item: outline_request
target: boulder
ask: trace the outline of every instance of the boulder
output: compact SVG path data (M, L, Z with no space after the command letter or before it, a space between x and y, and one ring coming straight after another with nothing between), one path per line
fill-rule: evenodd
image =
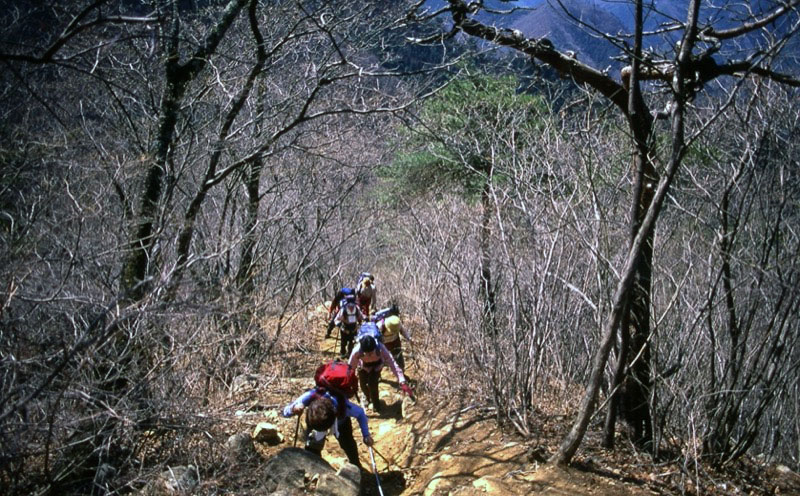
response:
M171 467L165 472L161 474L167 481L168 488L178 491L186 491L190 492L199 485L199 473L197 468L193 465L184 466Z
M286 448L269 460L264 468L267 478L265 488L269 494L284 492L290 494L305 493L334 496L357 496L359 492L361 475L357 468L347 463L338 472L329 464L319 456L300 448Z
M251 392L258 389L259 383L263 380L260 376L253 374L244 374L235 377L232 382L231 387L231 394L237 394Z
M181 494L192 494L200 482L198 469L193 465L186 466L177 466L169 467L151 480L138 492L138 496L171 496Z
M246 461L252 459L257 455L250 432L240 432L229 437L226 442L226 450L228 457L231 461L240 462Z
M276 425L268 422L261 422L253 429L252 438L257 442L266 443L272 446L274 446L283 442L283 436L279 431Z
M409 397L404 395L402 399L401 408L401 418L405 419L409 417L411 412L413 411L414 406L416 402Z
M491 476L484 476L472 482L473 487L482 493L499 495L512 494L514 493L514 489L499 477Z

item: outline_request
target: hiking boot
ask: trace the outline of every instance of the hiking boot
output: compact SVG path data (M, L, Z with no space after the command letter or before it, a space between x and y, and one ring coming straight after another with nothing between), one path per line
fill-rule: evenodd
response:
M324 446L324 441L321 443L314 440L308 440L305 445L304 449L317 455L321 457L322 450Z

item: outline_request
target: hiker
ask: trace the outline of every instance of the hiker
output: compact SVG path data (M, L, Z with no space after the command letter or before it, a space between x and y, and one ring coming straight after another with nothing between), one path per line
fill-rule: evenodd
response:
M341 339L340 356L347 357L352 351L358 325L364 320L364 316L356 303L356 299L354 295L349 295L345 297L344 303L339 310L334 320L335 325L340 327Z
M404 393L413 398L413 392L407 383L403 373L390 353L381 341L380 332L374 323L369 322L362 325L359 334L358 342L353 349L349 361L349 365L353 370L357 370L360 386L366 397L365 406L371 402L372 408L376 413L380 413L381 407L379 397L378 384L384 364L388 364L400 384L400 388Z
M379 322L390 316L395 315L399 316L400 312L398 305L396 303L392 303L391 306L381 309L375 312L370 318L370 320L380 325Z
M336 326L335 318L344 302L345 298L355 294L354 290L349 287L342 287L336 294L330 305L328 316L328 326L326 332L325 338L330 338L332 330Z
M366 318L369 318L371 309L375 306L376 289L374 283L374 276L368 272L364 272L360 276L356 289L356 296L358 304Z
M306 429L304 435L306 439L305 449L320 456L325 443L328 430L331 429L350 463L362 469L358 453L358 449L353 434L353 428L351 418L356 418L360 428L364 444L372 447L373 441L369 431L367 417L363 408L351 402L343 395L327 389L317 387L306 392L284 408L282 413L287 419L293 415L300 415L306 410Z
M391 315L377 323L379 329L383 338L383 343L395 359L401 370L405 371L405 364L400 336L402 334L403 338L410 343L412 343L411 337L403 325L398 315Z

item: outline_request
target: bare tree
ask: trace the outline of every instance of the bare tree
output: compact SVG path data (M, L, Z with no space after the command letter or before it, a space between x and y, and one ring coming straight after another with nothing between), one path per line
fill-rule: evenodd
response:
M452 19L452 30L443 36L452 36L460 32L517 50L545 63L560 73L600 93L619 109L627 119L634 150L633 199L630 224L631 249L620 275L611 312L604 327L603 338L595 357L592 376L576 423L552 461L558 463L568 463L580 443L593 410L608 355L618 327L623 324L623 362L629 370L624 381L618 376L618 382L623 388L627 419L633 426L637 441L646 444L652 443L652 417L648 407L652 389L650 364L650 312L654 224L666 192L685 155L688 146L703 129L703 125L687 137L685 115L687 106L706 83L724 77L754 74L797 86L798 80L775 69L775 56L795 34L794 19L796 2L750 13L733 28L722 29L704 23L700 15L700 2L691 2L685 20L670 25L667 29L682 34L672 54L662 54L657 63L644 56L642 41L644 30L642 2L635 2L633 48L620 50L630 63L622 71L620 80L579 61L577 56L560 51L547 39L527 38L518 31L497 28L480 22L474 15L485 7L484 3L449 0L441 12L420 13L418 18L445 13ZM658 173L655 162L653 114L643 96L640 80L662 81L669 89L669 104L665 113L671 120L669 156L663 173ZM719 63L714 58L723 43L736 44L739 39L763 29L767 43L744 53L725 51L726 61ZM766 26L784 18L789 25L778 39L768 34ZM600 27L589 26L574 18L581 26L614 43L618 41L614 36L604 34Z
M0 447L4 461L0 478L13 493L30 494L35 487L74 493L118 491L181 450L180 437L216 421L193 413L226 391L234 374L257 369L306 302L317 299L337 272L353 271L357 260L374 256L374 248L362 234L378 221L365 190L372 168L383 159L384 118L420 95L383 65L402 28L392 10L354 2L323 2L312 6L293 2L215 1L199 10L194 2L134 2L109 0L8 10L0 47L4 83L1 205L3 278L0 347ZM139 465L150 441L163 442L163 457Z

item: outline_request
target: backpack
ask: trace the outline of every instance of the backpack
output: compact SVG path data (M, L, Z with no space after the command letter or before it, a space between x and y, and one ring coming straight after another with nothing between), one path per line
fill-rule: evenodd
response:
M375 322L378 322L390 316L395 315L399 316L400 314L399 307L395 304L393 304L389 307L383 308L375 313L371 320Z
M343 310L342 321L344 324L351 325L355 325L358 321L358 308L355 302L355 297L349 294L341 304Z
M359 291L361 289L363 285L363 281L366 279L370 279L371 283L375 284L374 283L374 276L368 272L364 272L359 275L359 277L356 286L356 287Z
M375 323L371 322L366 322L360 326L357 335L356 339L360 341L364 336L371 336L377 341L375 342L383 343L383 337L381 332Z
M334 306L341 306L348 296L355 295L355 291L349 287L344 287L339 290L335 296L334 301Z
M352 398L358 392L358 380L355 371L351 369L347 363L337 360L320 365L317 369L314 376L315 383L317 387L346 398ZM344 402L340 402L342 405L343 406Z

